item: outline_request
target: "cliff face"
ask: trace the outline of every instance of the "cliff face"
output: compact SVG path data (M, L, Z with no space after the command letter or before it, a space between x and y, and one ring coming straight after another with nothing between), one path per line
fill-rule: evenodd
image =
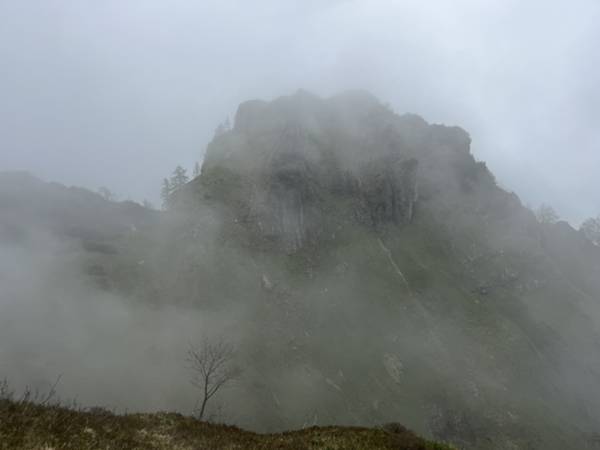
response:
M286 250L295 252L305 244L332 234L330 212L343 204L344 211L338 211L342 223L351 215L353 220L376 229L386 224L410 224L418 206L420 186L426 193L443 192L448 195L465 187L460 165L476 165L469 152L469 137L462 129L428 125L416 116L396 116L371 96L362 92L347 93L326 101L301 91L294 96L269 103L254 101L242 104L236 115L235 128L212 141L208 149L201 177L193 182L204 197L219 197L219 187L213 184L217 172L242 181L235 195L237 213L257 227L265 238L278 239Z
M373 225L389 222L397 224L411 223L418 198L418 160L413 158L409 159L402 159L394 155L368 165L364 170L360 180L359 195L364 199L364 203L369 212Z

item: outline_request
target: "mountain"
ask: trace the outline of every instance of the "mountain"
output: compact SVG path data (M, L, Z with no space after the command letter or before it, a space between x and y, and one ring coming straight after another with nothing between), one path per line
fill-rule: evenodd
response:
M16 240L25 239L30 232L43 231L67 238L74 238L86 241L93 241L111 239L130 230L150 225L157 220L157 214L132 201L113 202L104 198L99 194L79 187L67 187L57 183L47 183L26 172L0 172L0 238L7 240Z
M234 391L222 393L225 408L235 412L235 423L256 430L269 432L312 425L340 424L370 426L396 420L424 435L468 449L543 448L595 448L600 416L600 398L596 388L600 373L599 337L600 249L566 223L540 224L515 194L501 189L486 165L472 157L469 134L460 128L431 124L414 114L397 115L368 92L348 92L326 99L302 91L270 102L253 100L239 106L232 129L222 130L208 146L201 174L173 195L172 208L149 226L111 238L116 252L94 259L94 269L86 273L100 288L120 293L141 304L160 308L170 304L211 319L202 322L207 334L224 335L236 344L243 375ZM118 225L131 219L120 209L102 216Z
M0 251L0 263L4 262L3 256L7 255L9 265L16 266L15 262L20 260L19 254L27 254L26 258L38 261L47 258L53 259L57 267L68 265L77 272L80 268L88 275L93 275L97 283L104 288L114 286L113 279L120 280L121 289L127 284L127 274L119 275L123 268L112 263L117 258L123 241L128 242L136 232L151 229L159 223L160 214L131 201L116 202L107 200L99 194L86 189L45 182L26 172L0 172ZM7 278L4 283L10 284ZM73 272L74 277L80 275Z

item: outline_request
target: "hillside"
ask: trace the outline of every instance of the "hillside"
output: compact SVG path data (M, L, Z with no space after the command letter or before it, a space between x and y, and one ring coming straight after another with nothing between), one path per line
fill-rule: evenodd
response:
M600 308L600 250L565 222L542 225L515 195L500 188L486 165L472 157L469 134L460 128L429 124L417 115L396 115L367 92L348 92L325 100L303 91L270 102L254 100L240 105L232 128L217 135L208 146L201 174L173 196L173 207L145 225L104 237L114 252L100 252L83 247L69 270L84 278L95 299L108 292L133 309L109 318L105 329L114 330L122 316L135 317L118 331L123 338L116 343L106 332L76 355L94 369L93 350L104 356L131 346L136 357L137 373L153 373L144 386L152 386L154 395L145 396L137 374L115 369L114 379L97 382L121 408L147 409L164 400L171 407L189 408L187 390L171 380L177 347L193 333L226 336L238 349L237 362L245 371L235 388L220 395L225 417L244 428L270 433L316 425L374 426L397 421L425 436L469 449L543 448L594 448L600 417L600 398L596 388L600 373ZM123 217L116 209L101 215L106 220ZM39 367L40 357L32 351L30 367ZM91 370L81 372L81 379L100 377ZM149 307L153 326L143 327ZM54 267L62 260L53 255ZM53 288L58 279L48 277ZM112 344L103 350L103 339ZM185 317L174 316L173 307Z
M53 449L75 450L98 449L117 449L121 450L150 449L181 450L185 449L210 450L256 449L323 450L327 449L420 450L452 450L449 446L424 440L400 426L391 424L379 429L340 427L317 427L277 434L264 435L248 432L232 426L212 424L198 421L192 418L172 413L114 415L105 410L77 411L55 406L41 406L27 403L0 401L0 450Z
M49 232L65 238L78 239L89 243L112 239L133 229L148 226L157 221L157 214L132 201L114 202L107 200L98 194L83 188L67 187L57 183L47 183L25 172L0 172L0 209L3 213L0 217L0 240L25 241L29 233L42 232Z

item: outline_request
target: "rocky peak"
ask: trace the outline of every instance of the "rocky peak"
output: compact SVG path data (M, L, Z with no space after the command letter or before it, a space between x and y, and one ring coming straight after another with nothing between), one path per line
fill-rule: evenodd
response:
M269 102L254 100L240 104L233 129L215 139L208 147L200 181L203 192L212 198L219 197L214 181L214 173L225 171L239 181L235 199L236 216L243 214L264 235L281 241L288 250L296 250L319 235L329 234L324 222L331 223L331 212L345 205L346 212L363 225L374 227L389 223L401 226L413 220L421 186L428 195L435 192L450 193L464 189L465 180L481 169L470 154L470 137L461 128L430 125L417 115L397 115L371 95L363 91L346 92L325 100L302 90L295 94ZM227 205L229 199L220 198Z

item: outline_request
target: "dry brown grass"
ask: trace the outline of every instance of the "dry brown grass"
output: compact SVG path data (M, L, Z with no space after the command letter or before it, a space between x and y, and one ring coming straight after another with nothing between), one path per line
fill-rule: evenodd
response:
M249 449L286 449L303 450L324 449L329 450L348 449L449 450L448 446L423 440L411 432L398 425L388 426L376 429L341 427L316 427L277 434L258 434L242 430L233 426L211 424L173 413L137 414L117 415L101 409L83 410L48 404L41 405L28 399L0 399L0 450L29 450L40 449L49 450L68 449L77 450L100 449L157 449L197 450L202 449L220 450Z

